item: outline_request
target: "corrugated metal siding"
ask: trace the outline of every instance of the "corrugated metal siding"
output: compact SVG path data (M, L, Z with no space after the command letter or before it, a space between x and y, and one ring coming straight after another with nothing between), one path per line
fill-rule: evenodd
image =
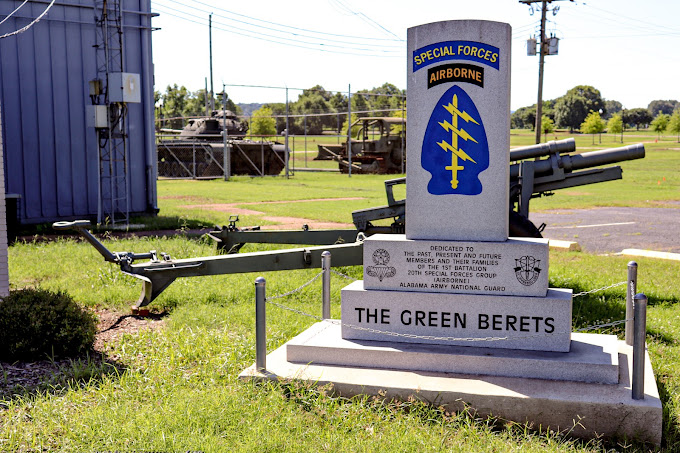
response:
M98 152L94 129L86 127L86 106L91 104L88 82L96 77L94 0L63 0L56 3L44 18L24 33L0 40L0 93L2 130L5 153L4 157L7 193L21 194L21 221L26 224L73 218L97 216ZM128 104L130 209L132 213L151 212L156 206L154 133L153 114L153 69L151 57L150 0L123 0L123 11L125 72L140 73L142 80L142 104ZM32 0L0 26L1 35L25 26L43 12L49 2ZM4 18L23 2L19 1L0 1L0 19Z
M2 154L3 156L2 126L0 123L0 297L5 297L9 295L9 282L8 259L8 244L6 214L6 204L4 186L4 176Z

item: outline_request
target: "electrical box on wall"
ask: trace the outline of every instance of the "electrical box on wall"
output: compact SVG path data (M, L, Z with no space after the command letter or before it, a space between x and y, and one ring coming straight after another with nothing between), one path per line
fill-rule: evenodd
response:
M108 123L107 119L108 111L106 105L86 105L86 115L87 127L102 128L108 128Z
M130 73L117 72L108 74L108 98L109 102L141 103L141 91L140 74Z

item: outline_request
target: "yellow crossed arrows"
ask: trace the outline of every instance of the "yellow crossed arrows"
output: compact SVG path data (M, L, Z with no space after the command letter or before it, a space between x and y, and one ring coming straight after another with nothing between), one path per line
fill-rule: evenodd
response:
M470 140L476 143L478 142L467 132L463 129L458 129L458 117L467 122L479 123L472 118L467 112L458 110L458 96L454 94L451 103L442 106L452 115L452 122L445 121L438 123L447 131L452 133L451 143L443 141L437 143L441 148L452 153L450 166L444 168L451 171L451 187L455 189L458 185L457 175L458 170L462 170L465 168L457 163L459 158L465 161L470 161L477 164L468 154L458 147L458 139L459 137L466 141Z

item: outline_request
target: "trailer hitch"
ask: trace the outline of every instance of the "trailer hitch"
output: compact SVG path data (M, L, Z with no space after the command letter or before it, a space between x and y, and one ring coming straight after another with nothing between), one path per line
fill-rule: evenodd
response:
M55 222L53 228L60 231L73 229L83 236L107 261L119 265L122 272L142 281L142 293L133 308L145 307L156 298L173 282L178 278L228 274L317 268L321 268L321 255L323 251L330 251L332 255L332 266L362 265L362 259L364 234L358 234L356 241L349 243L273 251L257 252L182 259L173 259L165 253L158 255L155 250L147 253L112 252L89 232L90 221L79 220L71 222ZM134 263L138 260L150 260L146 262Z

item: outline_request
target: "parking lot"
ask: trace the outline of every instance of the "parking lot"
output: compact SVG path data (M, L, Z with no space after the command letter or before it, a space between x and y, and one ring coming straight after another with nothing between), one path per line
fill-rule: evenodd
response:
M547 238L578 242L583 251L594 253L617 253L629 248L667 252L680 253L680 209L662 208L603 207L588 209L552 210L530 214L530 219L538 226L543 223L547 224L542 236ZM680 203L674 203L680 208Z

